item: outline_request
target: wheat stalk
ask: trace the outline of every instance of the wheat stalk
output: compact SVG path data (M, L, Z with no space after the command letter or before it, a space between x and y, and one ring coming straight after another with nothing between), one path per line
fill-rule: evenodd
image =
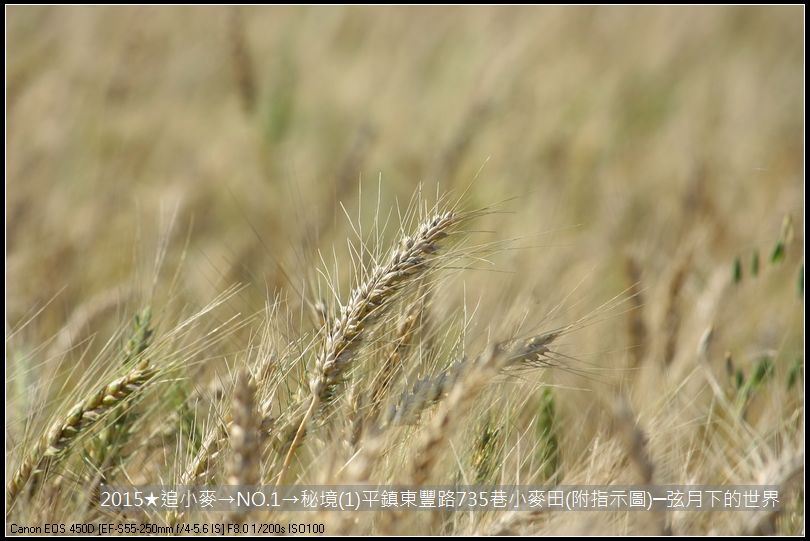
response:
M128 374L112 381L84 400L73 406L65 416L54 422L29 453L11 477L7 487L7 504L10 509L20 492L32 478L47 472L50 467L65 456L70 445L106 415L147 384L156 372L148 366L148 360L143 360Z
M629 283L629 295L632 305L627 314L627 326L634 368L640 367L647 354L649 333L644 318L644 302L641 284L642 270L637 258L628 253L625 258L625 273Z
M257 485L259 481L259 461L262 436L260 422L255 399L256 388L248 370L244 367L238 374L233 395L232 420L228 427L231 451L228 463L228 484L235 485Z
M613 405L613 418L618 434L622 441L626 452L630 460L635 466L642 484L649 485L653 483L656 468L649 449L649 442L647 434L639 424L627 400L620 397ZM671 528L668 522L668 518L664 512L653 512L650 516L658 531L656 535L672 535Z
M459 220L459 215L451 210L437 214L422 224L414 236L405 236L391 254L387 263L377 266L360 286L353 290L349 301L342 309L340 314L330 327L322 350L318 357L314 375L310 382L311 397L309 406L301 420L281 468L278 478L278 484L282 482L292 460L293 454L302 440L308 423L321 403L328 401L335 387L341 380L349 366L368 326L381 315L384 308L388 306L397 292L407 283L425 272L431 257L435 255L440 241L448 236L449 231Z
M127 408L125 404L119 404L109 414L112 420L90 443L86 452L86 459L92 465L93 475L89 480L89 491L92 503L97 500L99 486L108 482L117 465L124 458L119 455L126 446L132 433L132 425L137 417L136 412L131 408ZM147 307L140 313L135 315L131 336L123 348L123 366L128 367L138 360L151 343L154 331L151 325L151 308Z
M423 485L427 480L439 456L439 450L453 427L460 411L474 398L490 378L498 373L502 366L506 357L504 350L496 345L491 345L487 349L455 385L451 389L441 409L431 420L425 429L422 437L417 447L411 467L410 483L416 486Z
M218 456L228 438L231 425L234 421L234 412L231 412L230 417L224 422L218 422L205 437L180 478L180 483L184 485L194 484L210 473L212 463ZM258 365L255 379L251 376L249 380L253 395L253 404L262 435L268 434L275 421L270 414L272 399L259 402L257 386L269 380L271 372L276 369L276 356L271 353L262 356ZM244 385L244 380L241 384L237 380L237 386ZM247 400L243 393L242 398Z
M253 113L256 107L257 87L254 67L245 29L245 25L240 6L234 6L229 9L228 28L230 51L236 83L243 108L246 113Z
M678 338L682 321L682 316L680 308L680 299L681 293L690 269L691 254L687 254L675 270L668 287L666 308L664 318L664 333L665 338L664 351L664 364L667 366L671 364L675 357L676 353Z
M248 486L254 486L260 483L260 465L262 442L262 434L260 417L258 413L256 401L256 386L248 369L243 367L238 373L233 394L233 400L231 413L232 421L228 427L231 452L227 466L227 481L229 485ZM231 513L229 519L233 523L242 523L246 518L246 514Z
M409 349L414 336L418 328L424 306L424 300L421 296L407 308L405 317L399 321L394 340L387 350L383 364L380 370L376 375L371 384L372 388L370 396L369 420L375 420L378 415L386 394L402 371L403 360Z
M424 410L442 400L459 380L464 377L464 372L470 369L473 362L462 360L457 361L434 377L425 377L414 383L410 390L401 394L399 400L389 408L383 419L382 426L385 427L394 425L415 424ZM510 369L528 366L547 366L543 359L550 351L548 347L559 336L559 332L550 332L535 336L525 340L510 340L496 344L494 349L505 355L501 370L505 372Z
M491 344L471 365L469 370L465 370L460 378L452 387L441 408L424 429L415 449L409 471L408 484L412 486L420 486L425 484L439 459L441 449L448 436L456 425L459 415L490 379L499 372L508 356L503 348L496 344ZM381 515L379 527L384 534L390 534L401 515L401 511L392 511Z
M438 461L444 444L458 423L459 415L489 382L495 376L522 359L534 359L548 352L548 344L559 334L550 333L521 341L513 340L492 344L465 369L449 391L441 408L425 428L414 452L407 483L412 486L420 486L425 484ZM399 511L382 514L380 526L381 531L389 533L400 515Z

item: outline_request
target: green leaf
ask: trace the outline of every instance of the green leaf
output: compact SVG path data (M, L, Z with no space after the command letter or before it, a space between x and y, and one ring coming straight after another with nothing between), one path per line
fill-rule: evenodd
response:
M536 427L538 433L539 445L539 460L542 465L543 473L545 480L550 481L554 480L557 475L560 466L559 445L556 433L556 409L553 394L550 387L545 387L541 396L540 412Z
M773 375L774 369L774 363L772 358L766 355L761 358L757 365L751 378L750 384L752 388L758 387Z
M788 373L787 388L789 391L803 376L803 358L800 356L795 359Z
M739 255L735 259L733 269L733 278L735 284L739 284L742 278L742 266L741 261Z
M500 429L494 425L488 416L484 423L475 448L472 459L472 464L475 471L476 484L484 484L489 481L491 477L497 468L501 446Z
M744 386L745 382L745 376L743 371L740 367L736 370L735 377L735 385L737 390L739 391Z
M783 240L779 240L775 246L771 256L771 262L774 264L778 264L784 259L785 255L785 245Z

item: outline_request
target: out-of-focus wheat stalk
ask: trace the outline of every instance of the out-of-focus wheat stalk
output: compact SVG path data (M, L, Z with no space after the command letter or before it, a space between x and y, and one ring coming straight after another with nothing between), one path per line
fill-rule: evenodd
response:
M423 378L414 383L411 389L401 394L399 398L387 411L382 420L382 426L413 424L417 422L422 411L441 400L465 374L469 370L474 368L475 362L459 360L435 376ZM510 340L499 343L494 346L496 350L506 357L501 366L501 373L508 373L509 369L550 366L542 361L550 351L548 347L558 336L558 332L548 332L523 340Z
M256 108L257 88L255 70L246 34L242 6L230 6L228 14L228 29L229 45L233 71L242 106L245 112L249 114L254 112Z
M378 415L389 389L402 371L405 354L411 347L411 343L419 326L420 318L424 311L424 300L420 294L416 300L407 308L404 317L399 321L395 336L386 353L382 366L376 374L371 384L369 411L369 421L374 421Z
M632 307L627 311L628 325L628 332L634 368L638 368L646 357L648 350L648 331L644 316L644 301L641 282L642 276L641 266L635 256L628 254L625 258L625 271L630 287L629 291Z
M260 419L255 400L255 384L247 368L242 368L238 373L233 393L232 420L228 428L231 452L229 458L227 469L227 480L229 485L258 485L260 478L259 463L262 444L262 435Z

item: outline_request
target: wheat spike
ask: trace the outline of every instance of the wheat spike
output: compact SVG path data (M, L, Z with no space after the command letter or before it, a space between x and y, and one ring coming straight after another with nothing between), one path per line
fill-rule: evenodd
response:
M232 411L232 421L228 427L228 431L231 447L227 470L228 474L228 484L235 485L257 485L260 479L259 462L261 443L261 434L260 419L255 402L255 385L248 370L244 367L238 374L234 391Z
M410 390L401 394L399 400L388 408L383 418L382 426L415 424L424 410L442 400L454 386L475 363L463 359L457 361L434 377L425 377L414 383ZM501 372L527 367L546 366L542 358L551 351L547 348L558 336L557 331L538 335L525 340L511 340L498 343L494 348L505 357L501 367Z
M7 487L8 504L10 508L21 491L30 480L46 472L49 468L66 455L68 449L73 442L106 415L129 397L146 386L155 373L148 365L148 360L143 360L134 370L104 386L97 392L72 407L66 415L55 422L51 426L25 458L12 476Z
M311 399L310 404L300 423L286 456L278 477L280 485L291 462L293 454L303 438L307 424L321 403L329 400L335 388L340 382L350 364L368 326L379 317L398 291L406 284L426 271L429 260L437 253L439 242L448 236L449 231L459 220L459 215L451 210L437 214L421 225L415 235L404 237L390 255L387 263L375 267L366 280L352 292L350 299L330 328L322 350L318 357L315 373L310 382Z

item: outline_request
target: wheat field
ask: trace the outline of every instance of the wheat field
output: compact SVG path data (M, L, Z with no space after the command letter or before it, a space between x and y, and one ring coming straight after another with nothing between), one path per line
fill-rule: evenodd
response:
M45 525L132 525L111 533L166 533L179 525L321 524L332 535L611 535L804 534L804 7L58 7L6 6L6 533L35 533ZM735 512L529 511L227 512L168 510L124 513L99 506L104 486L179 485L547 485L766 485L779 487L779 509Z

